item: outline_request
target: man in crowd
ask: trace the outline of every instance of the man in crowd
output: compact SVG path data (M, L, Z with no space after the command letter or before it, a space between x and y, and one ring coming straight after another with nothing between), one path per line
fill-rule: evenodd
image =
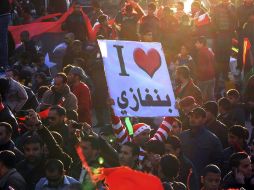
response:
M220 189L221 175L221 171L218 166L211 164L209 165L207 165L204 169L203 175L202 176L201 181L203 185L203 186L202 190L218 190Z
M67 84L67 76L63 73L58 73L54 79L54 84L49 90L44 93L42 102L39 106L39 109L42 110L49 107L50 106L56 105L60 105L64 107L67 110L77 110L77 99L75 95L71 92L69 87Z
M26 183L23 177L19 174L15 168L16 161L15 160L15 155L13 152L6 150L0 152L0 188L5 190L6 189L25 190L26 188Z
M221 164L222 154L222 147L221 143L217 137L212 133L206 129L205 125L206 119L206 111L200 107L193 109L191 113L190 114L190 129L185 131L180 135L180 139L182 143L182 150L185 155L190 159L196 168L198 176L202 176L202 172L206 165L207 165L211 163L220 165Z
M68 74L68 83L70 86L72 93L76 96L78 103L78 110L77 110L80 122L87 122L90 126L91 124L91 112L92 105L90 91L88 87L85 83L81 82L86 76L85 73L82 68L78 67L75 67L71 69Z

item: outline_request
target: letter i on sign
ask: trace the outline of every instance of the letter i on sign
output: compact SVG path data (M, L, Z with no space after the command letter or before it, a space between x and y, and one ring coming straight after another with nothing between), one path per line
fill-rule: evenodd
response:
M120 65L121 72L118 74L121 76L129 76L129 75L126 71L125 64L123 58L122 52L123 46L117 45L113 45L113 48L114 46L117 50L118 57Z

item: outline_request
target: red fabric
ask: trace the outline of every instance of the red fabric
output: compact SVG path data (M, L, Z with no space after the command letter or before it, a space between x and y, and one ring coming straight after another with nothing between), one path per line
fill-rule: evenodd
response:
M198 80L201 81L205 81L213 79L215 76L215 62L213 53L206 47L202 47L204 48L199 49L197 58L198 60L196 66L196 70L195 72Z
M56 17L60 16L63 14L61 13L53 13L55 14L51 14L43 16L33 21L32 23L42 22L42 21Z
M62 32L62 25L70 14L72 14L73 10L73 8L71 8L66 12L65 12L61 18L55 22L44 22L32 23L23 25L13 26L9 26L9 31L11 32L15 42L15 44L19 44L20 42L20 33L25 30L27 30L30 34L30 36L31 38L47 32ZM83 11L81 8L81 10L82 14L85 21L88 32L89 37L88 35L90 41L94 41L96 40L96 36L93 32L92 27L90 21L88 17Z
M201 15L196 19L194 21L195 25L198 27L210 24L211 22L211 20L208 14L209 13L204 13L206 14Z
M3 103L0 103L0 110L1 112L4 108L4 107Z
M91 98L90 91L86 84L85 84L81 82L76 86L72 86L71 89L72 93L77 97L78 101L78 109L79 121L82 122L86 122L91 125L91 121L92 103Z
M244 38L243 51L243 65L246 65L247 54L251 47L251 45L248 38Z
M114 168L103 168L102 171L100 178L105 179L105 183L108 185L108 189L111 190L163 190L163 187L161 182L160 179L155 176L131 169L127 167L118 167Z
M42 111L37 114L39 115L41 119L45 119L49 116L48 115L50 108L47 109ZM20 121L24 121L27 119L25 117L21 117L17 119Z

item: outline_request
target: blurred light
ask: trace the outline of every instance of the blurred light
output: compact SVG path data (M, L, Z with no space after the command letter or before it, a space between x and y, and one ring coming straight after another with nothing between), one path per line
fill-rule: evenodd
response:
M101 166L104 162L104 159L101 157L100 158L99 156L98 161Z

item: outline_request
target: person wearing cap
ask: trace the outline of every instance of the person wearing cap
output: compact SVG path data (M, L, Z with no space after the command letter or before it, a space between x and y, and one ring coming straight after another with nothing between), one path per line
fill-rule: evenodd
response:
M218 120L217 121L218 110L218 106L216 102L213 101L209 101L205 103L203 107L206 111L206 128L217 136L220 140L222 144L223 148L226 148L228 144L227 139L227 132L228 132L225 124L224 124Z
M77 99L75 95L71 92L69 87L67 84L67 76L63 73L58 73L55 77L53 86L43 94L42 102L40 104L37 109L38 110L43 110L51 106L56 105L60 105L66 109L67 110L77 110L78 108L77 103Z
M90 91L88 87L85 83L81 82L82 79L86 78L86 75L83 69L79 67L73 67L68 74L68 83L73 94L77 97L78 103L78 108L77 113L78 111L78 118L80 122L87 122L90 126L91 124L91 113L92 105Z
M205 126L206 118L206 112L203 108L199 107L198 107L196 108L195 108L190 112L189 117L190 129L185 131L180 135L180 139L182 143L182 150L185 155L191 160L193 164L196 168L198 177L199 176L201 176L201 173L205 166L212 163L212 164L216 164L220 165L222 157L222 146L220 140L212 133L208 130L207 130Z
M133 142L140 147L139 161L140 160L141 161L144 159L145 153L144 149L145 143L149 141L150 140L158 140L164 142L167 138L172 129L172 124L175 120L171 117L165 117L163 121L153 137L150 136L151 131L152 131L150 126L144 123L138 123L134 125L133 126L133 134L134 135L130 136L126 127L122 123L119 117L115 116L113 112L111 110L112 127L119 144L122 145L126 143L127 142Z

